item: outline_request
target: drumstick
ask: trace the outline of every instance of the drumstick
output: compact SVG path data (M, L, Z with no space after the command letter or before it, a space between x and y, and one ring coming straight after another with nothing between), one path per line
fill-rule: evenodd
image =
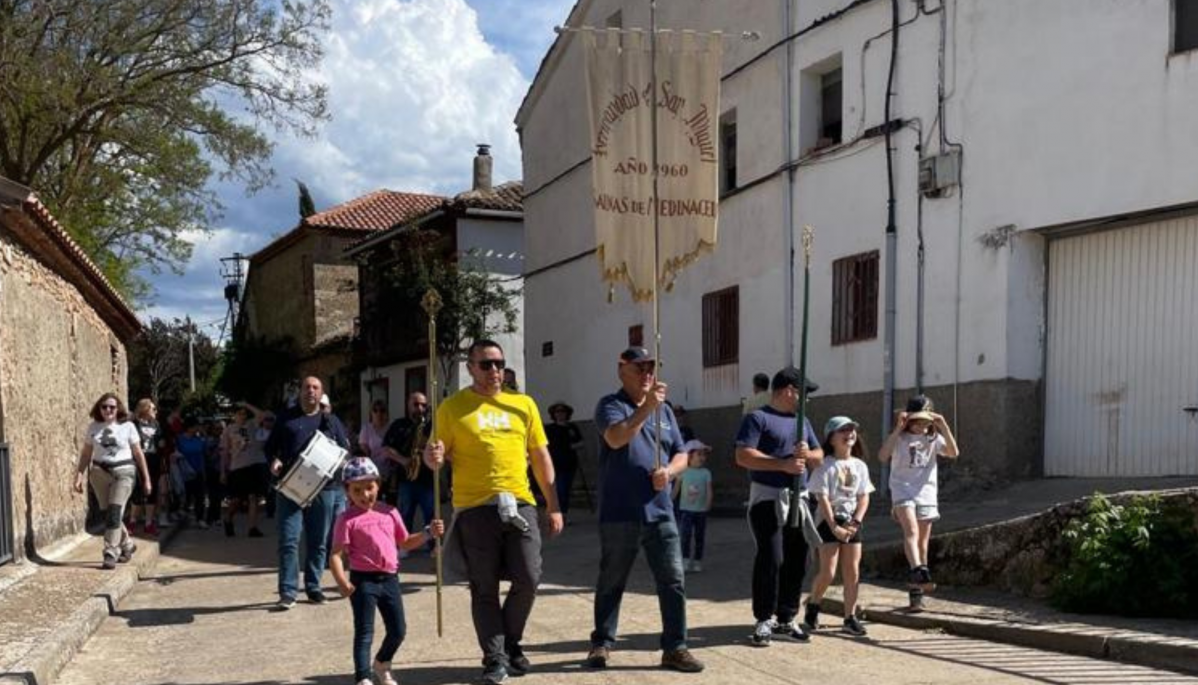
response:
M427 419L429 429L428 444L432 444L436 439L436 425L434 420L438 397L438 386L436 372L437 350L436 317L442 305L442 300L435 289L430 288L423 297L421 305L428 315L429 356L427 373L430 391ZM436 590L437 634L439 638L443 636L443 620L442 597L443 578L442 571L442 540L439 536L434 538L434 547ZM441 520L440 480L442 472L438 469L434 471L434 519Z

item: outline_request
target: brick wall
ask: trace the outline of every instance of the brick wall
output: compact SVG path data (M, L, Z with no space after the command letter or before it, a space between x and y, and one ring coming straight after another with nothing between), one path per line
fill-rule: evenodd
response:
M127 360L124 346L108 326L85 301L79 291L9 239L0 228L0 439L10 444L17 554L24 555L27 538L37 547L82 530L86 514L87 498L72 492L73 469L81 449L81 438L91 406L103 392L114 391L123 399L127 392Z

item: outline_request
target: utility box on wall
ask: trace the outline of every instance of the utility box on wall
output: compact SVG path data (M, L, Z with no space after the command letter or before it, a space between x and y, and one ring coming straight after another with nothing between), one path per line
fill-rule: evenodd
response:
M960 153L956 149L942 154L921 159L919 163L919 190L926 197L944 197L952 187L959 184L960 174Z

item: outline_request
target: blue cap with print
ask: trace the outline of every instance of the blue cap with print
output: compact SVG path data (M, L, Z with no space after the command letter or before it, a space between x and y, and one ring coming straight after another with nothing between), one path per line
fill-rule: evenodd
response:
M363 457L356 457L347 461L342 474L342 479L344 483L349 483L368 480L380 480L380 474L378 468L369 458Z

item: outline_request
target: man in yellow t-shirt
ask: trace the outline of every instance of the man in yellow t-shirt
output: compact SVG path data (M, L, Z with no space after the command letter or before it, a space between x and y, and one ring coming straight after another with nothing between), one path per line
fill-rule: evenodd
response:
M534 501L527 475L529 464L546 500L550 536L561 532L563 523L554 488L555 476L539 411L533 398L502 389L505 361L501 347L491 340L478 340L469 348L467 366L473 384L444 401L436 412L434 428L437 439L426 447L425 460L430 469L439 470L447 460L451 464L455 516L452 531L463 554L471 593L473 622L484 657L483 683L501 683L512 673L523 676L531 666L520 645L541 576L541 539ZM511 587L501 606L499 592L500 578L511 579Z

